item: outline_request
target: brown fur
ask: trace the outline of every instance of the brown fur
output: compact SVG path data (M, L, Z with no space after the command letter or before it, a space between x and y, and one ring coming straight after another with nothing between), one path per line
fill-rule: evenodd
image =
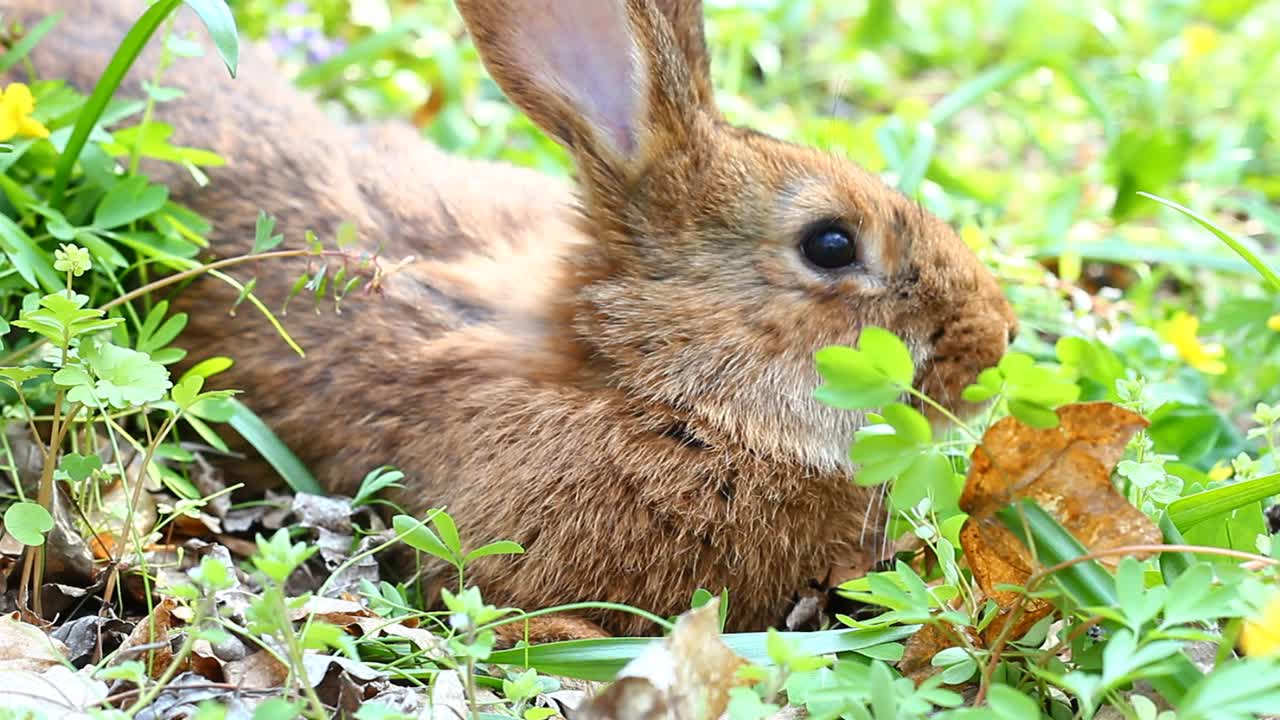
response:
M731 126L713 108L698 0L601 0L590 12L626 16L613 30L637 52L602 61L637 72L624 112L583 113L582 93L547 78L538 33L563 31L566 21L540 0L458 0L491 74L526 113L574 152L581 193L526 170L450 157L402 126L339 127L281 78L261 48L246 48L238 81L229 80L214 58L180 62L165 83L186 88L188 99L162 108L162 118L178 127L173 142L212 148L230 160L202 190L176 169L150 168L182 202L215 221L214 250L223 256L247 250L258 208L276 215L291 242L310 227L325 237L345 219L358 223L362 243L416 259L386 280L384 297L350 300L340 318L295 308L285 323L309 352L305 361L292 353L254 312L224 315L235 294L213 279L195 283L181 302L194 315L185 339L194 359L228 351L238 362L227 378L330 488L348 494L375 465L393 463L408 473L409 489L394 499L415 510L446 504L471 543L508 538L526 546L526 556L480 560L469 573L493 602L531 608L587 599L627 602L665 615L680 611L697 587L731 589L730 629L759 629L782 620L792 593L834 566L858 565L879 544L881 516L871 492L851 484L846 448L862 417L814 402L813 351L829 343L852 344L865 324L891 328L910 343L924 388L951 407L960 406L959 390L1004 351L1015 320L995 281L947 226L851 162ZM69 16L34 55L41 71L90 86L141 4L119 0L54 0ZM824 218L840 218L859 233L863 267L836 274L815 271L796 250L802 230ZM301 265L258 267L259 295L278 308ZM648 633L654 627L625 614L589 613L611 633ZM16 0L16 14L31 21L48 11L48 0Z

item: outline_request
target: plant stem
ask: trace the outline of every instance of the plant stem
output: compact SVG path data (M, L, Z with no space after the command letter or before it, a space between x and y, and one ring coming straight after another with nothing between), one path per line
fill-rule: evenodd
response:
M289 609L285 600L284 590L281 586L276 594L278 601L276 610L281 623L281 629L289 661L290 673L294 679L300 683L302 691L310 707L310 716L316 720L325 720L326 716L325 707L312 686L304 664L304 650L290 620Z
M980 436L960 418L952 412L926 394L912 387L905 388L909 394L919 399L937 412L966 434L976 443L980 444L982 440Z
M611 610L629 613L651 621L667 630L671 630L675 627L671 622L656 615L640 609L622 604L606 602L581 602L552 607L516 615L495 621L477 628L477 633L482 631L517 622L545 615L587 609L598 609Z
M156 102L153 92L148 94L148 99L145 105L142 119L138 126L136 139L130 151L130 158L128 174L132 176L137 174L141 158L141 148L146 135L146 130L153 119ZM152 90L158 88L164 73L172 62L171 54L167 40L171 34L176 15L171 14L165 22L164 28L161 34L161 54L151 80Z
M197 605L196 612L190 624L182 645L169 664L160 678L125 711L126 715L131 718L155 700L177 673L180 667L193 652L197 634L192 630L198 627L208 614L213 597L209 596Z

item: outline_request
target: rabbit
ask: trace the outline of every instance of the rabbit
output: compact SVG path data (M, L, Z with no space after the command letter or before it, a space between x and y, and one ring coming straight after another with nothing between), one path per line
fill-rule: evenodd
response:
M340 315L293 308L282 321L307 354L292 352L260 315L243 309L229 317L237 292L212 277L194 282L176 301L192 318L181 340L192 361L227 353L237 362L217 379L236 389L333 493L351 494L369 470L388 462L406 473L405 488L388 497L414 513L446 506L468 543L513 539L526 553L478 560L466 572L488 601L529 610L585 600L623 602L667 617L686 609L695 589L730 590L729 631L759 630L781 624L795 593L834 568L865 568L878 558L885 518L875 490L857 486L847 448L865 416L820 405L814 351L830 344L856 344L861 327L880 326L899 334L912 350L918 386L957 414L973 413L960 391L1003 355L1018 323L996 279L948 225L850 160L733 125L716 108L700 0L457 0L456 5L489 73L513 104L573 156L575 183L507 165L461 158L434 147L406 124L339 124L277 72L266 47L243 45L238 79L231 79L214 56L177 62L163 82L186 89L187 98L161 107L157 118L176 127L172 142L212 149L227 159L201 188L182 168L146 166L153 180L170 185L174 198L213 221L212 251L222 258L249 252L259 209L274 215L294 248L308 228L329 237L344 220L356 223L360 243L391 263L376 294L346 299ZM68 14L33 55L38 70L88 90L143 3L136 0L6 0L7 13L31 23L56 8ZM306 261L281 259L256 265L257 295L279 309ZM661 628L630 613L589 609L578 616L611 635L649 635ZM135 95L157 60L151 47L123 89ZM424 564L423 571L443 582L451 570ZM186 16L178 28L200 28Z

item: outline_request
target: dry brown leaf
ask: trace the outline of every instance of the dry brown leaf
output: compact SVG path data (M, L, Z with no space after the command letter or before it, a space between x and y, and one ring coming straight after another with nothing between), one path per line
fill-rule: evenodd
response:
M270 653L264 650L260 650L243 659L224 663L223 670L227 683L246 690L269 690L283 687L288 677L288 669Z
M51 637L38 627L19 620L17 612L0 617L0 671L25 672L40 673L53 666L63 665L66 661L67 649L63 643Z
M996 589L1001 584L1025 585L1037 564L1023 545L993 514L1015 500L1033 499L1092 552L1128 545L1160 543L1161 536L1157 527L1117 491L1109 476L1132 436L1147 426L1147 421L1137 414L1107 402L1071 404L1059 409L1060 425L1052 429L1034 429L1009 416L991 426L974 452L960 506L970 516L959 536L967 559L981 589L1008 614L1026 599L1020 593ZM1010 637L1018 637L1052 610L1046 601L1026 600L1025 613ZM986 629L989 641L1004 628L1005 619L999 618Z
M718 630L719 600L714 599L701 607L683 614L669 637L652 644L620 671L615 682L601 693L583 704L574 716L583 720L631 720L635 718L670 718L674 720L690 720L697 717L719 717L727 707L730 690L741 683L736 673L746 662L723 643Z
M170 641L171 634L178 621L174 613L178 606L174 600L166 598L154 608L150 616L139 621L130 636L121 646L120 655L123 659L138 660L147 665L149 675L153 678L160 678L174 658Z

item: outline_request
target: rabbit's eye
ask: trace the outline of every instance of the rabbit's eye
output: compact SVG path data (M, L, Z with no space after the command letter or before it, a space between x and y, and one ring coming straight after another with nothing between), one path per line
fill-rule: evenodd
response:
M857 259L856 244L849 233L839 227L823 226L808 233L801 244L801 250L808 261L821 269L837 269L854 264Z

